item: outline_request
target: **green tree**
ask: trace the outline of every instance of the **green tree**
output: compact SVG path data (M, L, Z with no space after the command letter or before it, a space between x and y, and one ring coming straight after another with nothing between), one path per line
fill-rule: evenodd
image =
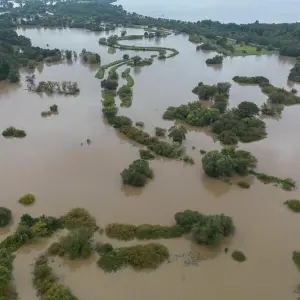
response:
M186 135L187 131L185 127L181 125L175 125L171 127L170 127L168 131L169 131L168 137L172 138L173 142L177 142L181 144L183 140L187 139L186 138Z

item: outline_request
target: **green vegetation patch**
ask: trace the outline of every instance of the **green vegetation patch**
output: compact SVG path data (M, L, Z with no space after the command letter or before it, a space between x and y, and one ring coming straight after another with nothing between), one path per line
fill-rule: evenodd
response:
M296 62L294 66L290 71L288 78L288 80L296 82L300 82L300 59L299 57L296 61Z
M34 195L30 193L28 194L26 194L21 197L18 201L20 204L26 205L29 205L33 204L36 200L35 195Z
M135 225L116 223L110 223L112 224L108 224L105 228L105 232L108 237L126 241L134 239L136 236L136 227Z
M274 183L274 184L279 186L283 189L288 191L292 190L296 188L296 183L293 179L289 178L282 179L282 178L277 177L268 175L264 173L259 173L252 170L250 173L253 175L259 180L265 184Z
M46 256L42 256L37 259L34 266L33 275L33 285L36 290L38 295L44 300L58 299L73 300L79 300L71 292L68 288L63 285L59 283L57 277L53 274L52 269L48 266L48 262Z
M299 269L300 271L300 251L294 251L292 257L293 260L296 265Z
M2 132L2 135L5 137L11 137L18 138L22 138L26 136L26 132L23 130L17 129L14 127L11 126L9 127Z
M97 263L100 268L107 272L115 272L120 269L124 267L129 266L137 270L150 269L155 269L161 265L165 261L169 258L169 253L168 249L164 246L160 244L156 243L150 243L150 244L127 247L116 248L113 250L102 254Z
M155 155L153 155L151 151L142 149L139 150L140 158L146 160L150 160L155 159Z
M61 217L61 220L64 227L70 230L76 229L84 227L89 228L94 231L98 229L95 218L93 216L92 217L88 211L82 208L74 208L69 212L65 215Z
M244 189L249 189L250 188L250 184L248 184L248 183L243 181L239 181L238 184L238 186Z
M269 79L265 78L267 77L259 76L248 77L246 76L235 76L234 78L233 76L233 81L234 81L240 84L269 84Z
M65 256L72 260L77 259L85 259L89 257L92 253L91 242L91 238L94 232L89 228L82 227L74 230L70 232L67 236L61 238L59 242L52 244L48 249L48 254L53 255Z
M153 173L152 169L150 169L148 160L140 159L139 160L135 160L130 166L122 171L121 176L124 184L140 187L145 185L149 179L153 178Z
M231 255L234 260L238 262L243 262L247 260L246 256L245 255L242 251L241 251L236 250L232 252L232 255Z
M250 152L242 150L226 149L222 149L221 151L215 150L207 152L202 158L202 164L205 174L211 177L218 178L230 177L235 174L244 175L248 174L252 169L256 167L257 161L256 159Z
M296 213L300 212L300 200L294 199L289 199L291 200L287 200L287 201L283 203L288 206L288 208L295 212L298 212Z
M176 223L186 232L192 232L192 238L196 243L211 246L219 246L223 238L229 236L234 233L235 228L233 222L232 218L224 215L225 214L215 215L211 215L207 216L200 213L196 211L186 210L185 211L176 213L175 216Z
M0 207L0 227L4 227L8 225L11 220L12 216L11 210L7 208L3 207Z
M210 65L221 64L223 63L223 56L221 55L217 55L212 58L210 58L206 60L206 64Z
M13 284L13 278L12 274L13 268L13 261L14 257L13 256L8 250L4 249L0 249L0 299L7 300L16 300L18 299L18 295L16 291L15 287Z

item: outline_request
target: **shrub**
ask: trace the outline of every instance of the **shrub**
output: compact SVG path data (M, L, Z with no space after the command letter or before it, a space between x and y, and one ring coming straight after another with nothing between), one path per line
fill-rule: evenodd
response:
M9 224L9 223L11 219L11 210L7 208L3 207L0 207L0 227L4 227Z
M235 261L242 262L246 261L247 259L243 252L236 250L232 252L232 257Z
M14 300L18 299L18 296L12 283L13 258L12 254L6 249L0 249L0 298L4 300Z
M223 56L221 55L217 55L212 58L210 58L206 60L206 64L222 64L223 60Z
M181 144L183 140L187 139L186 138L186 135L187 131L185 127L181 125L175 125L171 127L170 127L168 131L169 131L168 137L172 138L173 142L177 142Z
M115 117L111 119L110 123L112 124L114 128L119 128L123 126L131 126L132 124L132 120L129 118L125 116L115 116Z
M241 181L239 183L238 181L238 186L244 189L249 189L250 187L250 186L247 182Z
M152 225L148 224L144 224L136 227L136 231L135 232L136 238L141 240L152 239L162 239L160 238L166 239L180 237L184 234L185 230L180 226L178 225L170 226Z
M91 238L94 232L90 228L86 228L82 227L74 230L70 234L65 237L61 237L59 244L54 244L47 250L52 254L56 253L62 256L67 256L70 260L79 259L84 259L89 257L91 253Z
M26 136L26 134L24 130L20 130L15 128L11 126L12 127L9 127L2 132L2 135L5 137L9 137L22 138Z
M32 194L25 194L25 195L21 197L18 201L20 204L26 205L30 205L34 203L36 199L34 195Z
M55 103L54 105L50 106L50 111L53 113L58 113L58 107Z
M101 254L105 254L110 252L113 251L113 247L112 245L108 243L103 243L105 244L98 243L96 246L96 250L101 256Z
M222 131L218 138L222 144L227 145L236 145L238 142L238 138L234 132L229 130L224 130L226 131Z
M123 184L126 184L134 186L140 187L145 185L148 179L153 177L153 171L150 169L148 161L141 159L135 161L130 165L128 169L127 168L122 171L121 176L123 180Z
M120 240L124 240L126 241L134 239L136 234L136 226L134 225L125 224L117 223L111 223L106 226L105 231L106 235L111 238L115 238Z
M140 245L129 247L125 247L114 249L114 250L104 254L101 256L97 263L100 268L107 272L114 272L125 266L130 266L136 269L140 270L145 269L154 269L156 268L169 258L169 252L167 248L160 244L152 243L145 245Z
M239 111L238 111L241 118L247 118L252 117L259 114L259 109L257 105L255 103L247 101L242 101L238 106Z
M140 156L140 158L146 160L150 160L155 159L155 155L152 154L151 151L142 149L139 150Z
M243 76L235 76L234 78L233 76L233 81L234 81L241 84L269 84L269 80L266 78L262 76L247 77Z
M140 121L139 121L134 124L139 127L144 127L144 122Z
M89 228L94 231L98 229L98 227L96 223L95 218L90 215L88 211L82 208L74 208L69 212L65 215L61 217L62 222L65 228L69 229L70 230L77 229L82 227Z
M293 260L297 267L300 269L300 252L298 251L294 251L292 257Z
M166 132L166 129L161 128L159 127L155 127L155 135L158 136L165 136Z
M285 202L283 203L285 204L289 207L288 208L295 212L300 212L300 201L295 199L290 199L292 200L288 200Z
M77 300L77 298L71 293L69 289L62 285L57 282L57 277L52 273L52 269L48 265L47 259L45 256L41 256L40 258L36 260L33 272L33 284L36 290L38 295L44 300L58 299L73 300Z
M223 238L228 236L234 232L234 227L233 223L232 218L222 214L220 215L215 215L206 217L201 221L192 226L192 234L193 238L198 244L202 244L210 246L219 246Z
M184 229L186 231L184 232L189 232L196 223L201 222L205 219L205 215L202 214L196 211L186 210L182 212L177 212L174 217L177 225L178 225Z
M180 159L186 163L191 164L193 164L191 165L195 164L195 163L193 158L187 155L185 155Z

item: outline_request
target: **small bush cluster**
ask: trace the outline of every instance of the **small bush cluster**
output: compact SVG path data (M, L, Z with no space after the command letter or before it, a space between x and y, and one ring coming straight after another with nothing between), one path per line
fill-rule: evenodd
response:
M37 259L34 266L33 275L33 285L36 290L38 295L44 300L59 299L74 300L78 300L71 292L68 288L58 283L57 277L53 274L52 269L48 266L48 262L46 256L42 256Z
M247 259L244 253L240 251L236 250L234 251L233 251L231 256L232 256L233 259L238 262L243 262L247 260Z
M261 76L255 76L251 77L243 76L235 76L234 78L233 76L233 81L234 81L240 84L269 84L269 80L265 77Z
M229 95L230 87L231 89L231 84L228 82L222 82L218 83L215 85L206 85L202 82L201 82L191 91L194 93L197 95L198 95L199 99L205 100L209 100L213 98L217 93L222 94Z
M294 251L292 257L293 260L296 265L299 269L300 271L300 252L298 251Z
M17 250L22 246L33 241L33 240L41 237L45 237L50 236L56 231L61 228L62 228L62 224L60 219L53 217L42 216L37 218L34 218L27 214L23 214L15 232L4 239L0 244L0 249L6 249L9 251L13 252Z
M230 177L236 173L240 175L245 175L254 168L256 167L257 159L253 156L252 156L250 152L242 150L227 149L223 149L220 151L216 150L210 151L205 154L202 159L202 163L203 169L206 175L216 178L225 177Z
M4 227L8 225L11 220L11 216L12 214L10 209L4 207L0 207L0 227Z
M61 220L64 227L70 230L76 229L84 227L84 228L88 228L94 231L98 229L95 218L91 216L89 212L86 210L82 208L74 208L69 212L65 215L61 217Z
M184 162L192 165L196 163L195 162L193 158L187 155L185 155L179 159L183 161L184 161Z
M147 150L141 149L139 150L140 158L146 160L150 160L155 159L155 155L152 154L151 151Z
M36 199L35 196L35 195L28 193L30 194L26 194L24 195L20 198L19 198L18 202L21 204L26 205L30 205L34 203Z
M18 296L12 281L13 279L12 273L13 269L13 261L14 257L13 256L10 252L5 249L0 249L0 299L7 300L17 300Z
M47 111L43 111L41 114L42 117L45 117L50 116L54 114L58 114L58 106L55 104L49 107L51 108Z
M65 256L72 260L77 259L83 259L88 258L91 254L92 250L91 245L91 238L94 232L89 228L82 227L74 230L70 232L67 236L61 238L59 242L52 244L48 249L48 254L53 255Z
M250 186L247 182L241 181L239 181L238 184L238 186L244 189L249 189L250 187Z
M102 254L97 263L100 268L107 272L115 272L123 267L130 266L136 270L149 269L154 269L161 265L165 261L169 258L169 253L168 249L164 246L160 244L154 243L144 245L140 245L129 247L116 248L112 250Z
M206 64L210 65L221 64L222 64L223 60L223 56L221 55L217 55L212 58L210 58L206 60Z
M290 71L288 78L288 80L296 82L300 82L300 61L299 57L296 61L295 65L294 66Z
M253 171L249 172L256 177L259 180L265 184L273 183L276 185L278 185L283 189L288 191L292 190L296 188L296 184L294 180L290 178L286 178L284 179L277 177L268 175L264 173L260 173Z
M149 166L149 162L147 160L139 159L130 164L129 168L124 169L121 174L122 180L123 180L123 184L126 184L139 187L143 186L147 183L148 179L153 177L153 172L150 168Z
M289 199L291 200L287 200L287 201L283 203L288 206L288 208L295 212L298 212L296 213L300 212L300 201L296 199Z
M169 131L168 137L172 138L173 142L177 142L177 143L181 144L184 139L185 141L186 137L187 131L185 127L181 125L175 125L171 127L170 127L168 131Z
M231 217L226 216L222 214L218 215L211 215L207 216L195 211L188 210L176 213L175 218L177 225L181 226L185 232L191 231L194 241L200 244L211 246L219 246L223 238L232 235L235 229L233 222Z
M155 239L165 239L174 238L182 236L185 232L184 228L179 225L167 226L158 225L144 224L137 226L129 224L111 223L106 226L105 231L108 237L126 241L136 239L142 240Z
M300 103L300 97L296 95L291 91L288 91L283 88L278 88L270 84L260 84L260 87L263 93L267 94L269 96L268 101L269 103L274 104L292 105Z
M2 135L5 137L9 137L22 138L26 136L26 132L24 130L16 129L17 128L10 126L12 127L9 127L2 132Z
M166 129L158 127L155 127L155 135L160 137L161 136L165 136L166 132Z

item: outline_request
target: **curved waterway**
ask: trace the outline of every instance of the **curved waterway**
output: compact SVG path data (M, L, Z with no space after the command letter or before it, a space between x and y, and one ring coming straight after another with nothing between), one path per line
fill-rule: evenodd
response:
M156 270L149 272L138 272L128 269L112 274L107 274L97 267L95 258L78 263L59 261L54 265L54 270L79 299L91 300L140 299L207 299L249 300L258 299L269 300L296 299L294 292L300 280L300 275L291 258L293 250L300 250L300 244L297 238L300 218L288 210L283 204L286 199L299 198L299 190L287 192L270 185L264 185L254 178L250 190L243 190L206 177L202 171L200 149L219 149L220 145L205 131L191 128L184 144L188 154L195 158L195 166L185 165L177 160L157 159L150 163L156 177L142 189L122 187L120 172L138 157L138 147L120 135L104 121L102 114L100 81L94 77L97 69L84 64L79 59L71 64L66 63L40 67L35 72L36 80L77 81L81 92L78 96L40 95L27 91L24 80L27 73L23 72L20 85L0 85L0 130L12 125L27 131L26 139L0 139L0 159L1 205L12 209L14 221L7 231L1 231L0 240L14 230L21 215L27 213L37 216L41 214L59 216L76 207L84 207L94 215L99 225L104 226L110 222L172 224L174 213L187 209L195 210L209 214L223 213L233 217L237 230L233 238L226 242L226 247L243 251L248 259L243 265L233 261L229 254L197 247L184 238L160 241L170 248L172 260ZM215 54L195 51L195 45L188 42L188 36L172 36L158 40L148 41L121 41L129 44L171 47L180 51L179 55L164 61L155 60L151 66L132 70L134 81L132 107L120 109L120 114L129 116L134 121L144 121L146 131L153 134L155 126L170 128L172 122L162 120L162 114L168 106L181 104L197 100L191 90L200 81L209 84L225 81L231 81L230 105L235 106L240 102L246 100L261 104L267 99L257 86L241 86L231 82L234 75L261 75L269 78L272 84L279 87L287 87L287 76L294 63L293 59L272 56L225 58L222 68L206 67L205 60ZM280 177L293 177L300 185L300 141L298 137L300 106L285 107L280 120L266 119L268 137L261 141L249 144L241 144L239 148L251 151L258 159L258 170ZM126 53L133 55L130 51L112 50L98 45L98 38L106 35L79 30L60 29L21 29L17 32L31 38L34 45L53 48L70 49L80 52L83 48L100 54L104 65L120 58ZM36 299L30 280L33 259L49 244L43 243L36 246L27 246L19 250L14 265L14 276L21 300ZM22 195L31 192L38 198L32 207L21 207L16 200ZM196 254L200 258L198 266L187 266L178 254ZM59 114L43 119L40 113L54 103L59 106ZM128 34L139 34L144 31L136 29L127 29ZM141 56L150 57L151 53L137 52ZM88 137L93 142L88 146L85 141ZM300 91L300 85L293 86Z

